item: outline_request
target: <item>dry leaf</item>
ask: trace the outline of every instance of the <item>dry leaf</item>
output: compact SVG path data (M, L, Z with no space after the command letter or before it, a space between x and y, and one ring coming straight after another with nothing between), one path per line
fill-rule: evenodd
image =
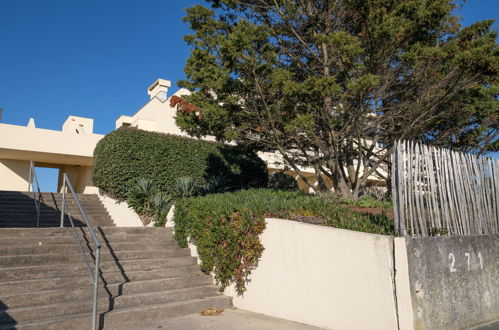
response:
M224 311L223 309L215 308L207 308L209 309L202 310L200 314L204 316L216 316L220 314Z

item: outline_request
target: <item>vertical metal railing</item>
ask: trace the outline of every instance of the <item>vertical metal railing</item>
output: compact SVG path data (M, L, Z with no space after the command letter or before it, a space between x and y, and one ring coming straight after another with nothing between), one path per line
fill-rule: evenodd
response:
M34 202L35 200L35 205L37 213L36 220L36 226L39 227L40 220L41 196L40 188L38 180L36 175L34 163L33 161L30 161L29 179L28 192L33 192ZM36 185L36 190L35 192L34 185L35 183Z
M65 172L63 175L62 195L61 212L61 218L60 227L64 226L65 213L67 213L69 221L71 225L83 259L92 280L93 286L92 329L97 329L98 295L99 270L100 264L100 252L101 246L94 229L85 212L73 187ZM94 270L92 271L90 264L84 250L73 220L70 210L67 203L67 196L66 192L67 188L70 190L67 192L71 194L76 204L89 231L95 246L95 259Z

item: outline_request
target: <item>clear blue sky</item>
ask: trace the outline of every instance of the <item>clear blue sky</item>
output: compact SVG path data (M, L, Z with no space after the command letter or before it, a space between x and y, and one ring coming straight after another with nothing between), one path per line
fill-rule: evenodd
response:
M26 125L30 117L35 118L37 128L60 129L65 119L70 115L94 118L94 132L105 134L114 129L115 119L122 114L131 115L147 101L146 88L159 77L172 81L172 93L177 89L175 82L184 77L183 66L190 52L181 37L189 33L188 26L181 21L185 9L193 4L205 2L190 0L181 1L163 0L136 1L94 0L0 0L0 107L4 108L3 123ZM469 0L460 13L464 24L468 25L478 20L492 18L496 19L499 14L499 0ZM42 186L54 180L54 173L43 175Z

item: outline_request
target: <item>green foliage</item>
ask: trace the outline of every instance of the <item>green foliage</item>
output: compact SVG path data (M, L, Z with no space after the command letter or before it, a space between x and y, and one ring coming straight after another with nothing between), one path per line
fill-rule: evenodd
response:
M333 204L329 200L300 192L282 191L263 189L252 189L227 193L182 199L176 202L174 218L175 226L175 236L181 247L187 246L188 238L197 246L202 268L204 272L214 272L216 281L224 288L233 283L239 293L244 293L246 280L251 272L257 265L263 249L258 236L265 228L264 216L284 218L305 217L320 217L326 219L327 223L334 227L381 234L393 234L393 222L385 216L369 216L355 213L340 205Z
M151 203L152 205L151 210L156 222L162 221L166 221L166 217L173 203L173 199L170 195L160 192L156 192L153 196Z
M221 144L145 131L133 128L120 128L101 139L95 148L94 155L93 182L110 196L122 200L126 200L131 190L135 185L137 178L148 178L157 190L173 196L177 194L176 178L192 177L197 186L203 186L215 177L223 177L232 190L253 187L266 187L268 179L265 163L253 153L243 151L241 148Z
M370 196L362 196L357 200L355 201L350 199L344 198L341 199L341 203L348 205L359 207L372 208L376 208L389 209L393 208L393 205L391 201L383 200L379 200Z
M127 200L129 205L140 217L144 225L146 225L153 220L156 223L164 223L166 219L166 216L172 205L173 200L169 195L161 192L158 192L150 179L139 178L137 181L136 185L131 188Z
M189 197L195 195L197 191L196 183L192 177L180 177L175 180L177 189L178 191L178 196L181 197Z
M291 190L291 191L299 189L298 184L294 177L288 174L280 172L277 172L272 174L269 179L269 188L279 190Z
M332 180L334 188L345 196L355 199L360 195L368 180L380 167L388 165L391 148L396 139L411 139L458 150L478 153L499 150L499 111L497 77L499 70L499 53L492 19L462 27L456 14L457 3L449 0L351 1L294 1L208 0L212 9L197 4L186 10L184 21L189 23L193 33L184 38L192 50L184 69L187 79L178 83L194 92L187 100L202 110L202 116L191 113L177 113L177 124L192 136L213 135L220 140L231 140L248 147L279 151L294 170L303 166L315 169L316 177L323 176ZM315 191L327 189L325 185L311 186Z
M136 185L131 188L127 199L129 206L138 214L146 214L151 207L151 201L155 191L151 180L143 178L138 178Z

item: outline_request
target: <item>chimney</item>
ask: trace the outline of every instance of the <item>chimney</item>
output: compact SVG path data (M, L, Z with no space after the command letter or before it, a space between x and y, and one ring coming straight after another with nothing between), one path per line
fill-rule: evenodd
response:
M36 128L35 123L35 122L34 118L30 118L28 122L27 127L34 128Z
M171 82L167 80L161 79L157 79L148 89L148 93L150 97L151 100L155 97L156 97L162 102L166 101L168 88L169 87L171 86Z

